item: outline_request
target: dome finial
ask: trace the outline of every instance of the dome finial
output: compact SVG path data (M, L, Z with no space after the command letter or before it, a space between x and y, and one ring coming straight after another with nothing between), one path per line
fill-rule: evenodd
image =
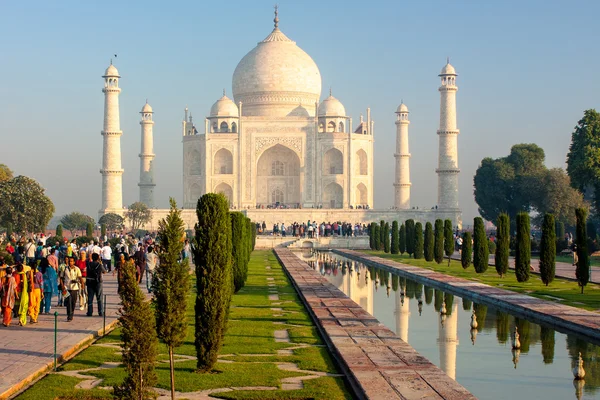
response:
M450 64L449 57L448 55L447 58L447 64Z
M332 96L332 89L330 85L329 91L329 95Z
M223 96L226 96L226 90L227 89L223 88Z
M274 26L276 30L278 27L279 20L278 15L278 6L277 3L274 7L274 12L275 16L273 22L274 20Z

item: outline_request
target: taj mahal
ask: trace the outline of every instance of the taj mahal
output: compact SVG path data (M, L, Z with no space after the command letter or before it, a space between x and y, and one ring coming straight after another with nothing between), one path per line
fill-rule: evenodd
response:
M184 206L182 216L188 225L194 226L197 199L208 192L222 193L228 199L231 209L242 211L252 220L269 224L300 222L310 220L360 222L403 220L411 218L424 223L439 218L452 220L455 226L461 226L461 213L458 203L458 164L456 108L456 71L449 61L439 73L440 111L438 167L435 171L438 182L437 206L430 210L411 209L410 153L409 148L409 109L403 102L396 109L396 149L389 157L395 157L395 177L389 179L395 190L394 208L387 210L374 210L373 170L375 127L369 107L357 120L346 114L344 104L330 93L322 100L322 83L319 68L311 57L281 31L276 9L273 30L240 60L232 76L232 99L224 93L211 108L208 116L200 124L194 121L190 111L186 106L181 128L183 199L177 203ZM123 214L121 160L119 98L121 92L119 71L112 63L104 73L104 112L102 178L102 203L99 214L112 213ZM140 111L141 136L139 200L153 210L152 226L169 211L155 208L154 196L157 189L154 180L153 161L155 157L153 146L154 111L147 102Z

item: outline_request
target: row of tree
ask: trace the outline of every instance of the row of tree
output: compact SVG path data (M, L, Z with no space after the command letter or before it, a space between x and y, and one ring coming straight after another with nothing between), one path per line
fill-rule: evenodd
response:
M450 267L450 259L455 250L451 220L436 219L434 227L427 221L424 234L421 223L410 219L399 227L397 221L393 221L391 232L391 247L389 225L382 220L380 224L372 223L369 228L370 247L374 250L382 250L387 253L398 254L406 253L411 257L417 259L425 258L428 262L434 261L440 265L446 255ZM462 234L461 265L466 270L472 263L476 273L483 273L487 271L489 263L490 243L486 233L483 219L478 217L474 219L473 235L467 231ZM515 241L515 274L518 282L526 282L530 279L531 257L531 222L528 212L518 212L515 219L516 234ZM554 214L544 214L542 221L542 234L540 246L540 277L546 286L554 281L557 243L557 231L561 225L557 225ZM587 225L587 210L583 208L575 209L576 221L577 265L576 276L582 293L589 280L589 259ZM502 277L507 273L509 267L511 219L507 213L502 213L497 216L496 225L497 229L494 255L496 272Z
M184 223L173 199L171 199L171 210L168 216L159 223L160 262L153 280L154 308L147 302L135 280L135 272L133 264L124 269L121 282L121 297L122 305L119 318L122 328L123 362L128 375L123 383L115 388L114 393L118 398L139 399L156 397L151 391L156 381L154 366L156 362L158 338L165 342L169 353L171 377L171 398L175 399L173 357L174 349L182 344L186 336L187 320L187 297L190 287L189 270L187 260L180 260L185 234ZM256 231L251 221L239 212L230 213L227 199L221 194L208 193L198 200L193 253L196 277L195 322L195 342L198 372L208 372L213 368L225 334L230 303L232 295L244 286L247 276L248 261L254 248Z

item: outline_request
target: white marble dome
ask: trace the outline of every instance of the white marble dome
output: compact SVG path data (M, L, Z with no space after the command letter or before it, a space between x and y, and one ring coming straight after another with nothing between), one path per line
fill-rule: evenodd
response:
M401 103L398 107L396 113L403 113L408 112L408 110L407 106L403 103Z
M346 115L345 108L341 102L336 98L330 94L331 95L321 103L318 108L318 114L321 118L323 116L334 117L345 117Z
M287 116L301 104L312 115L314 111L314 104L319 100L321 92L321 78L319 70L312 58L276 27L273 31L241 60L234 71L232 82L233 94L236 103L241 101L243 105L242 111L244 115L269 116Z
M118 71L115 66L111 64L105 71L103 77L120 77Z
M447 63L441 71L440 75L457 75L454 67L448 62Z
M211 108L210 115L212 117L220 116L221 117L238 117L239 113L238 108L234 102L224 94L221 98L215 102Z
M147 103L142 107L141 113L153 113L153 110L151 106Z

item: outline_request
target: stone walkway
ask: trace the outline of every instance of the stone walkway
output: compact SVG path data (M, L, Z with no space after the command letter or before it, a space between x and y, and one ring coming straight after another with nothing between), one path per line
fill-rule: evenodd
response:
M494 307L505 311L522 315L537 322L542 322L559 331L570 331L578 334L595 344L600 344L600 313L590 311L537 298L481 283L443 274L424 268L413 266L351 250L334 250L334 252L365 264L397 272L426 285L469 298L474 301Z
M290 277L300 296L320 331L331 352L345 372L358 398L379 399L432 399L467 400L476 399L467 390L422 356L354 302L286 248L276 248L275 253Z
M57 297L52 299L53 305L50 315L40 315L37 324L28 324L24 327L18 326L18 320L13 319L13 324L8 328L0 326L0 399L5 399L10 397L21 390L53 368L54 346L54 312L58 311L58 323L57 352L60 360L68 359L85 347L96 337L103 334L103 318L97 315L97 303L94 304L94 317L85 316L87 310L80 311L77 303L74 320L66 323L66 307L54 307L57 303ZM117 323L118 298L116 277L109 273L105 275L104 292L107 296L106 328L107 332ZM141 289L147 291L145 285Z

